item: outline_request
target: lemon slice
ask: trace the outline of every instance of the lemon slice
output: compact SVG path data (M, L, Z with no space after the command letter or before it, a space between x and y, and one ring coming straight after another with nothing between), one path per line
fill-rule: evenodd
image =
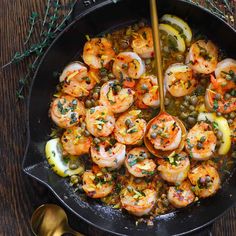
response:
M173 15L167 14L166 14L162 16L161 21L162 22L169 24L177 30L182 38L184 39L187 45L189 45L192 39L192 32L189 26L185 21L178 17Z
M231 133L227 120L223 117L217 117L215 113L200 113L198 116L198 121L204 121L209 120L210 122L214 122L217 124L218 128L222 133L223 134L222 139L222 143L218 151L219 155L223 155L227 154L230 149L231 145Z
M181 37L179 33L175 28L168 24L160 24L159 27L160 31L163 31L164 32L169 36L175 40L177 49L181 52L185 52L186 48L185 42L183 38Z
M59 138L55 138L50 140L46 143L45 150L47 160L51 167L54 172L60 176L63 177L79 174L81 174L84 170L84 168L83 164L78 165L78 168L73 170L69 168L69 162L64 159L62 153L62 149L61 145L60 140ZM75 160L76 157L77 159L79 158L71 155L70 159Z

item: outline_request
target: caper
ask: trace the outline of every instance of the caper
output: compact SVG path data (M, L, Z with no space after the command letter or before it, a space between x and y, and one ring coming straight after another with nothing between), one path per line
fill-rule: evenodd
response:
M144 90L148 90L148 86L146 84L142 84L141 89Z
M150 136L151 136L151 138L155 139L157 136L157 132L152 132Z
M73 184L77 184L79 181L79 180L78 176L74 175L73 174L70 178L70 182Z
M150 58L147 58L145 61L146 66L147 65L151 64L151 62L152 62Z
M230 115L230 118L234 119L236 117L236 113L235 112L231 112L233 113L230 113L229 117Z
M185 101L184 100L183 104L185 107L189 107L189 102Z
M168 106L170 102L170 99L169 98L165 98L164 103L167 107Z
M100 75L102 76L106 76L107 74L107 69L103 68L101 69L100 70Z
M233 152L232 153L232 158L236 158L236 151L235 151Z
M93 93L93 97L96 101L99 97L99 93L95 92Z
M118 80L114 80L113 83L114 85L118 85L119 83L119 81Z
M185 106L184 107L181 103L180 107L180 111L184 111L186 109Z
M180 115L180 116L182 119L186 119L188 116L188 114L184 112L183 111Z
M108 76L109 79L114 79L115 77L116 76L112 73L109 73Z
M178 54L176 55L176 59L178 62L182 62L184 60L184 56L182 54Z
M228 124L232 124L233 122L233 120L232 119L228 119Z
M221 94L218 94L218 92L215 96L215 100L221 100Z
M128 128L132 122L130 119L127 119L125 122L125 124Z
M95 106L95 100L93 99L91 99L91 102L92 106Z
M74 170L78 168L78 164L73 162L71 163L69 163L69 168L72 170Z
M198 101L198 100L197 96L192 96L190 99L190 101L192 105L196 105Z
M120 47L123 49L127 49L129 47L129 43L127 41L123 40L120 42Z
M188 95L189 96L185 96L185 101L190 101L191 97Z
M220 139L222 138L223 134L219 129L217 132L217 138Z
M86 108L91 108L92 107L92 103L91 100L86 100L85 104Z
M89 131L85 130L84 133L85 138L86 137L90 136L90 135Z
M99 144L100 143L100 139L98 138L94 138L93 141L95 144Z
M196 108L192 105L190 105L189 108L190 111L194 111L195 109Z
M216 115L219 117L223 115L219 112L216 113Z
M168 207L169 206L169 202L168 199L165 199L163 201L162 200L163 206Z
M107 76L103 76L101 79L102 82L104 83L108 81L109 79L109 77Z
M205 178L206 183L207 182L210 182L211 181L211 177L207 175Z
M225 99L228 100L231 98L231 95L228 93L225 94Z
M227 120L228 119L230 118L229 114L224 114L224 116Z
M189 116L188 118L188 122L191 126L192 125L196 123L196 119L193 117Z
M116 86L116 91L119 92L122 90L122 87L119 85Z
M191 114L191 116L196 118L198 116L198 112L196 111L192 111L194 112L191 112L190 116Z

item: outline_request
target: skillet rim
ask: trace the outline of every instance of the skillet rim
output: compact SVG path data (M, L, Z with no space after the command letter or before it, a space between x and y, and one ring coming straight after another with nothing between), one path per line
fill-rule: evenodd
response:
M35 70L29 90L29 94L27 100L26 122L27 130L27 142L22 163L22 169L25 174L36 180L41 183L48 188L65 207L78 217L94 227L99 229L104 232L108 232L112 234L121 236L125 234L118 233L106 228L106 229L99 225L94 223L87 219L82 216L68 205L49 184L45 182L38 177L28 172L27 167L25 163L28 158L28 153L30 149L31 143L31 139L30 118L29 120L30 114L30 106L32 93L36 77L41 66L45 58L48 54L54 45L61 37L65 32L75 24L84 16L88 14L101 7L116 3L112 0L102 0L104 1L94 3L90 6L86 7L76 16L72 13L73 20L61 31L51 43L40 60L36 70ZM236 35L236 29L235 29L221 18L219 16L215 15L209 10L199 5L194 4L185 0L178 0L176 1L181 2L193 8L197 8L201 11L203 11L208 14L212 18L214 18L222 22L225 27L226 27ZM176 235L184 235L198 231L213 223L216 220L222 216L232 207L236 205L236 201L230 206L226 207L223 212L216 216L206 223L191 230L189 230L179 234L173 234ZM80 1L75 4L78 5L84 1ZM125 0L117 0L118 3ZM233 177L228 177L231 178Z

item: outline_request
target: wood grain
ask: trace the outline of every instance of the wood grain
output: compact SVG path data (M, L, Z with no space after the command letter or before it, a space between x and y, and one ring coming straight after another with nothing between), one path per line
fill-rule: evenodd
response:
M25 73L30 60L30 58L17 65L12 65L0 71L0 121L1 126L0 143L0 236L14 236L12 235L26 236L31 235L30 224L30 218L34 210L40 205L44 203L59 203L45 187L33 181L23 174L21 169L21 165L26 145L26 107L27 99L19 102L16 101L16 91L18 87L18 81ZM0 44L0 65L6 64L16 51L23 50L23 42L27 35L28 23L28 18L32 11L43 13L46 0L0 0L0 32L1 37ZM194 235L203 235L230 236L236 235L236 207L229 210L226 214L215 222L212 227L208 227L207 230L200 232ZM73 227L86 235L97 236L107 235L76 218L70 213L68 213L70 222ZM39 27L37 27L33 41L39 37ZM27 98L28 90L24 92Z

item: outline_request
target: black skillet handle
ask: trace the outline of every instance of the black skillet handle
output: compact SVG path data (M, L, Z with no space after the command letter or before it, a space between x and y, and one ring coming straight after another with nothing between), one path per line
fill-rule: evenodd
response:
M75 6L72 17L73 19L77 18L77 17L85 12L91 8L96 8L96 6L105 4L106 3L112 3L114 4L121 0L78 0L76 5Z

